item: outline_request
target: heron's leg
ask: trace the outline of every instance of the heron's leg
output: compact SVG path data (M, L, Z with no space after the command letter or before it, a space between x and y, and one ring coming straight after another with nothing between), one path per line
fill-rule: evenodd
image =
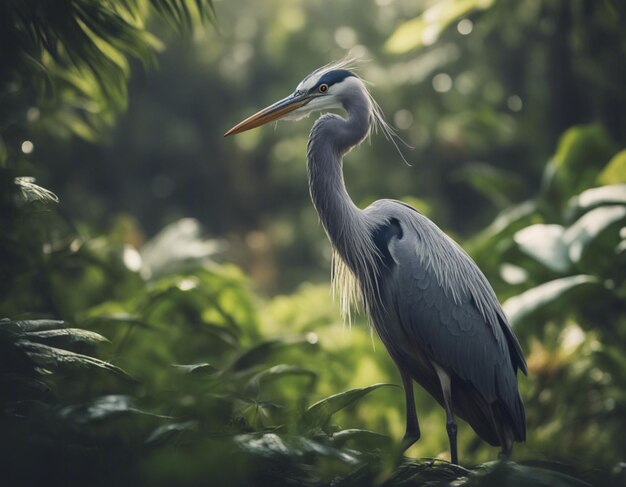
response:
M450 443L451 457L451 462L454 464L458 464L457 444L457 426L452 409L451 379L449 374L437 364L433 363L433 365L437 374L442 388L446 418L446 427Z
M501 438L502 450L499 452L498 457L501 460L508 460L512 454L513 442L511 435L508 430L503 436L503 438Z
M406 450L417 441L418 441L421 435L415 405L413 387L413 381L410 375L400 367L399 369L402 379L405 392L406 410L406 430L402 442L405 451Z

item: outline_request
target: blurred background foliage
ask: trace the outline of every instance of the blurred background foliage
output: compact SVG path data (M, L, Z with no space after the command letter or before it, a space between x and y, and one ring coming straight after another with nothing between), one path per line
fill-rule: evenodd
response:
M369 485L381 484L532 485L619 485L625 480L626 422L626 52L626 6L619 0L269 1L74 0L61 3L5 1L0 6L0 306L1 456L6 476L30 483L53 479L70 484L216 484ZM412 150L404 150L407 167L393 146L378 136L347 157L345 171L350 193L360 206L385 196L406 200L462 242L492 282L525 349L531 374L519 381L528 413L528 442L515 448L516 463L483 463L468 471L434 460L404 460L395 447L404 430L402 392L399 378L383 348L360 316L349 329L342 325L328 289L330 249L308 198L304 157L309 121L261 129L224 142L222 133L245 115L290 92L309 71L347 53L364 60L358 71ZM423 436L408 456L448 458L443 412L422 391L416 395ZM496 455L467 428L460 429L461 459L469 467Z

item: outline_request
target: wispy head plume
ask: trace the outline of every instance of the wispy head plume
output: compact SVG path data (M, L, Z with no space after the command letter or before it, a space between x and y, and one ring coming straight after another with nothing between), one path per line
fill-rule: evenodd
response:
M380 132L386 139L392 143L404 162L409 166L411 165L406 158L399 145L411 150L415 148L408 144L386 120L382 109L366 87L365 91L371 103L373 120L372 127L374 133ZM359 66L371 60L367 59L358 59L352 56L348 53L342 60L331 62L315 71L323 71L322 75L329 71L337 69L347 69L358 74ZM372 85L372 84L359 76L359 79L366 85Z

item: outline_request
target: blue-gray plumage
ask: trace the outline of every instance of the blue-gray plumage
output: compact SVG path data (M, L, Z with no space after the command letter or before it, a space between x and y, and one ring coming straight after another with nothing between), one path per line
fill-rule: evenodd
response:
M358 300L365 308L380 338L400 371L405 391L407 410L407 422L404 440L406 448L419 439L420 433L414 402L412 380L418 382L445 408L452 463L458 463L455 415L465 419L482 439L509 455L514 441L524 441L526 430L524 408L517 387L517 369L528 372L521 348L488 281L468 255L432 222L410 206L395 200L380 200L362 211L353 203L346 190L342 168L343 156L367 137L373 125L378 126L389 136L391 130L383 121L381 111L359 78L341 65L334 64L321 68L305 78L292 95L245 120L229 131L226 135L241 132L286 115L297 118L321 109L342 108L348 115L346 119L334 114L324 114L313 124L307 149L308 171L311 198L334 250L333 281L338 288L343 311L348 312L351 300Z

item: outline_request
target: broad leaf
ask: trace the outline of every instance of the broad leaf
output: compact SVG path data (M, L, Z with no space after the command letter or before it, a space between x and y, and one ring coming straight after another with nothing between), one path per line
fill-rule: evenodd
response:
M555 154L546 168L545 179L545 188L553 198L553 202L560 206L569 197L586 189L595 182L598 174L607 161L615 152L614 145L602 127L595 125L587 125L574 127L567 130L561 138Z
M152 446L156 446L166 442L178 433L194 428L198 424L194 421L186 421L182 422L174 423L160 426L153 431L152 432L145 441L146 444Z
M495 461L482 464L463 481L455 482L455 485L471 487L476 485L487 486L504 485L513 486L558 487L592 487L588 483L566 474L553 469L542 468L530 465L523 465L518 463L510 462Z
M255 375L252 380L258 383L266 382L288 375L304 375L312 377L316 376L315 372L297 366L285 364L280 364L263 371Z
M612 158L606 166L598 176L598 182L606 185L610 185L622 183L626 183L626 150L622 150Z
M229 347L235 349L239 348L239 337L240 333L239 330L232 327L227 328L227 327L221 325L210 323L202 323L195 328L199 332L205 333L219 340Z
M542 264L554 272L562 273L567 271L571 265L568 255L568 250L563 240L565 230L562 226L554 224L535 224L518 231L514 236L514 240L518 245L522 251Z
M381 387L392 386L397 387L393 384L386 384L376 384L368 387L353 389L333 395L321 400L309 407L302 417L302 425L310 429L322 427L327 424L331 417L337 412L345 408L369 393Z
M199 363L197 364L172 364L172 367L182 372L187 374L206 375L212 375L220 371L212 365L208 363Z
M213 256L220 251L223 246L221 242L202 238L202 227L197 220L190 218L184 218L170 224L164 228L141 248L141 254L143 263L141 271L142 276L147 279L154 278L183 271L188 269L197 267L205 263L210 262Z
M62 329L64 325L64 321L58 320L25 320L15 321L4 318L0 320L0 330L7 331L17 334L22 334L28 332L38 331L43 330Z
M477 191L481 193L488 198L497 206L502 208L510 205L511 201L523 186L520 177L511 172L493 166L493 165L481 162L470 162L454 172L452 177L456 180L461 180L470 185Z
M267 430L271 428L278 428L284 424L285 416L280 414L284 412L284 407L274 402L269 401L249 400L236 400L236 414L244 421L248 428L255 430Z
M347 429L336 432L332 436L333 442L339 446L342 446L349 441L356 441L361 448L364 446L377 447L383 448L388 446L394 441L388 436L372 431L360 429Z
M568 203L568 207L566 212L566 216L570 221L582 213L589 210L602 205L626 204L626 184L614 184L616 185L605 186L589 189L574 197Z
M283 378L287 376L300 376L309 377L311 387L318 376L315 372L297 366L285 364L280 364L265 370L253 376L248 383L246 387L248 392L257 391L265 384L271 381Z
M84 343L95 344L105 342L109 342L109 340L100 334L90 331L77 328L60 328L62 329L45 330L29 332L24 334L26 338L42 341L57 341L72 343Z
M535 287L509 299L503 303L503 308L511 324L515 325L519 323L529 315L554 302L565 298L574 290L587 286L594 286L598 285L598 280L594 276L586 275L576 275L550 281Z
M588 246L605 231L615 224L626 219L626 206L617 206L603 206L590 211L584 215L569 228L567 230L563 236L563 240L568 247L569 257L572 262L576 263L580 261ZM617 243L618 235L616 230L615 235L615 243Z
M19 348L23 349L33 361L42 367L55 369L72 368L95 368L105 370L126 379L132 379L124 370L114 365L96 358L81 354L25 340L19 340L15 343Z
M514 233L530 223L537 210L537 204L533 201L529 200L502 211L489 226L473 239L467 246L479 252L484 250L492 253L492 246L495 241L500 241L508 236L512 236Z
M426 10L418 17L403 23L395 30L385 44L385 49L392 53L400 54L422 46L428 46L435 43L444 29L454 22L475 10L482 10L490 8L495 0L441 0Z
M352 465L358 463L358 452L350 450L340 450L334 447L318 441L302 436L283 437L273 433L265 433L263 434L253 434L239 435L235 437L236 444L243 450L250 454L267 458L286 457L297 457L301 458L305 455L309 455L336 458L347 464Z
M299 346L311 346L312 344L308 341L306 337L287 337L263 342L244 352L233 361L229 368L234 371L238 371L264 363L271 355L279 350L296 345Z
M101 421L111 417L126 414L140 414L163 418L167 418L167 416L158 415L144 411L136 407L134 399L125 395L107 395L83 404L64 407L58 412L62 417L69 418L78 423L87 423L95 421Z

